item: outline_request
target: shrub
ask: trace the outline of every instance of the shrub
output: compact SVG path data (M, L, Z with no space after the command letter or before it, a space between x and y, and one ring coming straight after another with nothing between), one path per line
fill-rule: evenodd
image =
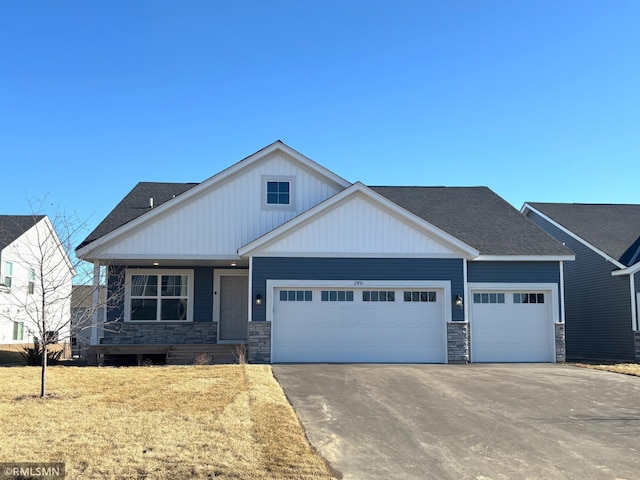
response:
M199 355L195 357L194 365L210 365L212 361L212 356L207 353L200 353Z
M39 342L35 342L33 347L29 346L24 347L20 353L24 358L27 364L31 366L42 366L42 360L43 346ZM65 351L61 349L53 351L49 349L47 352L47 365L54 365L60 363L60 359Z

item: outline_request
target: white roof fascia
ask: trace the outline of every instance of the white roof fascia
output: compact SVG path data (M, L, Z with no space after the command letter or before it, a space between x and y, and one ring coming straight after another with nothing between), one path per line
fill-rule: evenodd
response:
M526 211L529 210L535 213L565 233L581 243L619 268L623 270L626 266L591 244L549 217L527 203L525 203L521 209L521 213L526 215Z
M328 252L316 252L302 253L296 252L294 257L305 258L425 258L424 254L408 253L402 253L398 254L392 253L384 253L380 254L372 253L360 253ZM429 258L459 259L461 254L446 253L430 253ZM289 253L279 252L269 252L268 257L276 257L287 258L293 256ZM244 256L237 258L241 259L245 259L248 257ZM248 258L253 258L258 255L254 255Z
M626 267L621 269L612 271L611 274L613 276L632 275L640 271L640 262L639 262L629 267Z
M148 254L142 253L140 254L117 254L105 256L97 256L96 259L104 261L115 260L156 260L160 261L171 260L209 261L214 261L218 260L223 261L229 261L242 260L238 255L220 255L198 254L181 254L177 255L171 254Z
M270 154L279 150L301 163L311 170L317 172L322 176L345 188L349 187L351 183L293 149L278 140L272 144L247 157L172 199L154 208L77 250L76 256L84 260L93 250L106 244L137 227L141 224L162 214L182 203L198 195L202 192L226 180L240 171L259 161Z
M575 255L480 255L471 261L571 261L575 260Z
M262 236L238 249L238 254L243 257L249 255L254 255L259 249L272 243L289 231L305 224L313 218L350 196L359 193L379 203L397 215L433 235L439 240L443 241L469 258L473 258L479 255L479 251L405 209L399 206L366 186L360 182L356 182L350 187L340 192Z

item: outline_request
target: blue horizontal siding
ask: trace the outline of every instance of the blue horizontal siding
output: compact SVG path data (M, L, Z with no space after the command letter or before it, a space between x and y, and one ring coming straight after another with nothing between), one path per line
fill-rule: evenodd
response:
M463 263L461 259L418 259L396 258L297 258L257 257L253 259L252 298L259 294L266 299L266 279L307 280L442 280L451 281L452 295L463 292ZM252 321L266 321L266 310L270 305L253 306ZM463 309L453 307L452 312L452 321L464 321Z
M468 264L468 282L513 283L554 283L558 284L560 279L560 273L559 262L518 262L470 261Z
M631 315L631 306L629 280L628 276L612 276L611 272L617 268L595 252L533 212L529 212L528 217L553 236L562 242L576 254L576 261L564 263L565 292L566 342L567 359L617 360L634 361L635 357Z

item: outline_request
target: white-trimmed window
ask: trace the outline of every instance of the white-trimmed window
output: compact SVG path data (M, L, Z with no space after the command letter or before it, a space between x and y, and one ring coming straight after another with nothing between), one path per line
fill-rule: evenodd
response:
M266 203L269 205L291 205L291 181L273 181L267 181L266 186Z
M18 322L14 321L13 324L13 340L24 340L24 322Z
M295 176L281 175L262 175L261 180L262 208L266 210L295 210Z
M193 321L193 270L128 270L126 279L125 320L130 321Z
M28 274L28 292L29 294L33 294L35 289L35 270L32 268L30 268Z
M13 270L13 263L8 261L5 264L4 280L4 284L7 288L11 288L12 284Z

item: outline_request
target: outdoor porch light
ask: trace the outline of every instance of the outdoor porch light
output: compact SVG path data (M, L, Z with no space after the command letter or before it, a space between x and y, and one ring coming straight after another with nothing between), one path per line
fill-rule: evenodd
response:
M461 295L457 294L455 300L455 305L460 308L463 307L463 298Z
M262 298L261 294L257 294L255 297L255 305L258 306L262 305Z

